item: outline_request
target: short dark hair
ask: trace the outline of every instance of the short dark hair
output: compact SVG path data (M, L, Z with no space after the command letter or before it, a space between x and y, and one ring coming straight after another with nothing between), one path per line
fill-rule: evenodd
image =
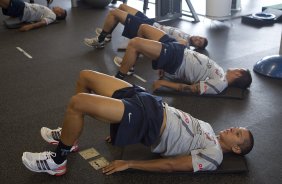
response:
M193 43L191 38L195 36L190 36L189 40L190 44L190 45L195 47L195 49L201 49L201 50L205 49L208 44L208 42L207 38L199 36L197 36L203 38L204 41L202 46L195 46L194 41Z
M64 14L60 15L61 16L56 15L56 20L64 20L65 19L67 15L67 11L65 10L64 9Z
M249 153L252 149L254 145L254 139L253 135L249 129L248 131L249 135L249 139L244 141L244 143L238 146L240 147L241 151L240 155L245 155Z
M249 88L252 82L252 77L250 71L251 70L246 69L248 70L245 70L241 71L242 76L236 79L232 82L231 86L236 87L243 89L245 89Z
M204 42L202 46L202 47L199 48L204 49L205 49L208 44L208 42L207 38L204 38Z

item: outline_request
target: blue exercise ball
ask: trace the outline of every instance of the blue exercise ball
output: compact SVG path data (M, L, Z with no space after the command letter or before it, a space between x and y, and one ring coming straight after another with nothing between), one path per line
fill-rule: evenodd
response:
M258 61L254 66L253 70L258 73L263 75L266 76L274 78L282 78L282 56L278 55L274 55L270 56L267 56Z
M112 0L82 0L92 7L97 8L104 8L110 4Z

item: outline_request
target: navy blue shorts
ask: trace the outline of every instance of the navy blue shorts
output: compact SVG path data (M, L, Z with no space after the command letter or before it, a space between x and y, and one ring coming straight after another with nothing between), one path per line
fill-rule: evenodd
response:
M162 43L162 49L160 55L161 56L157 59L152 61L152 68L156 70L159 69L161 69L170 74L174 74L177 69L179 68L182 63L183 59L185 46L176 42L165 42L167 43Z
M147 17L142 13L139 11L134 15L128 14L125 21L124 25L124 29L122 35L123 36L128 38L131 39L137 36L138 30L141 24L146 24L153 25L155 21L154 19L151 19Z
M2 12L3 14L8 16L17 17L21 19L23 15L25 6L25 3L21 0L11 0L9 6L8 5L7 9L2 8Z
M170 35L165 34L164 36L160 38L159 42L164 43L173 42L177 42L177 40L176 39L169 36Z
M147 92L141 88L134 85L133 87L129 87L125 88L115 91L112 97L117 99L121 99L125 106L124 114L120 123L118 124L111 124L110 129L110 133L113 145L124 146L131 144L141 143L147 146L150 146L156 142L160 134L160 130L162 125L163 119L163 113L162 98L157 96L152 95Z

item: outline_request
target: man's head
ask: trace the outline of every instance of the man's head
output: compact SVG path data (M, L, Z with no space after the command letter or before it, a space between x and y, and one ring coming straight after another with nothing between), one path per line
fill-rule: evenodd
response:
M208 40L204 37L198 36L191 36L189 41L190 45L198 49L205 49L208 44Z
M231 68L233 69L228 69L226 73L226 76L229 86L237 87L242 89L246 89L246 88L250 87L251 83L252 83L252 79L250 71L247 69Z
M237 127L235 128L233 127L222 131L220 131L219 135L219 139L218 137L221 146L224 152L232 152L236 154L244 155L248 153L252 150L254 143L254 139L252 134L251 131L245 128L241 127Z
M53 6L52 10L56 15L56 20L64 20L65 19L67 15L67 11L64 9L60 7L56 7L58 6L54 7Z

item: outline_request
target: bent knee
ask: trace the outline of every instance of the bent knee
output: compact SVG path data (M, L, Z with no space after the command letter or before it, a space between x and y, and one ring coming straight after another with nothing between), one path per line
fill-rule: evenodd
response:
M151 26L147 24L142 24L139 26L139 30L144 31L145 31Z
M85 100L86 96L88 96L88 94L86 93L81 93L77 94L71 97L70 101L67 108L67 111L75 112L79 113L83 113L82 110L81 110Z
M118 11L120 10L116 9L112 9L114 10L110 10L109 13L110 15L115 17L116 16Z
M86 78L89 72L89 70L84 70L80 71L79 75L79 79L83 79Z
M85 83L89 79L91 75L96 75L97 73L97 72L90 70L82 70L79 75L79 78L77 82L80 83Z
M121 23L124 24L125 21L128 14L128 13L119 9L115 9L110 11L110 16L112 16L112 18Z
M128 6L125 4L119 4L121 5L117 8L123 11L126 11Z
M115 18L116 19L121 19L121 17L125 14L127 13L122 10L118 9L112 9L114 10L110 10L109 14Z
M146 25L145 27L146 24L141 24L139 27L138 32L138 36L142 36L144 32L145 28L146 30Z
M131 39L128 44L128 47L134 48L138 48L140 45L141 43L142 45L142 38L138 37L134 37L136 38Z
M96 71L90 70L82 70L81 72L80 70L79 78L83 79L87 78L91 75L95 75L98 73Z

